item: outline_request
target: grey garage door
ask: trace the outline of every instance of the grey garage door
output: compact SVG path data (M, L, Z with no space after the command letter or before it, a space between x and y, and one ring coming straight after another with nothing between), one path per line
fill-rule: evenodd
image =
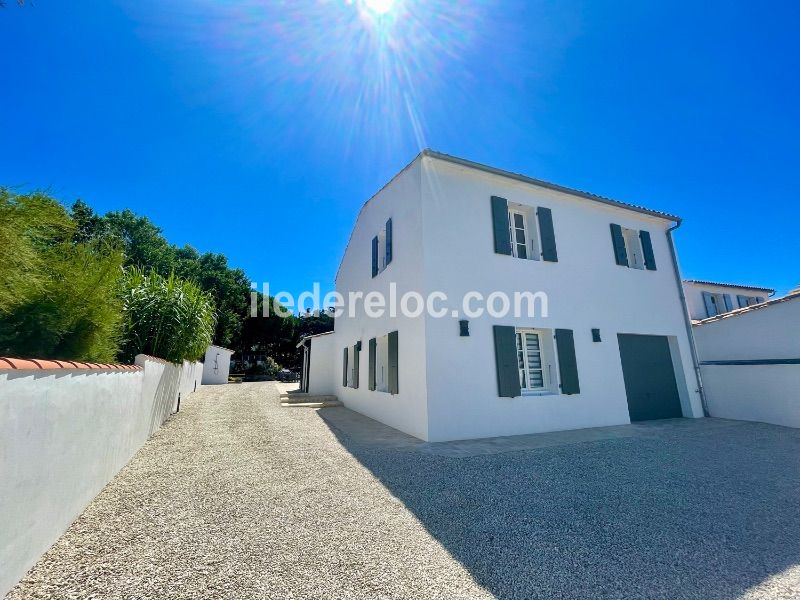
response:
M631 421L638 421L682 417L680 402L667 336L618 334L621 361Z

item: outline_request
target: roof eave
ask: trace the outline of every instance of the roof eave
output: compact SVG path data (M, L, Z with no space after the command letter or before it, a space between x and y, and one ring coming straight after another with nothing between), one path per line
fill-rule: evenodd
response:
M465 159L438 152L430 149L422 150L422 155L459 165L483 171L492 174L545 188L594 201L618 208L646 214L653 217L679 223L683 222L681 217L641 207L571 188L493 167Z

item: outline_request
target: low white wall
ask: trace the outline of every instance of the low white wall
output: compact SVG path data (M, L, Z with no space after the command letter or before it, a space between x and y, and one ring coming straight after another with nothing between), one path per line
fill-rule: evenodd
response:
M800 427L800 364L796 364L800 357L800 295L776 300L747 311L697 325L693 329L701 367L701 374L711 416L734 419L766 422L785 426ZM737 362L740 364L711 364L716 363ZM782 362L789 364L768 364Z
M202 371L201 363L185 363L179 366L139 355L135 362L144 369L132 371L99 369L0 370L0 596L4 595L63 533L91 501L174 411L179 393L183 397L193 391Z
M794 364L785 365L701 365L701 375L703 380L709 411L713 417L762 422L793 427L800 427L800 365Z

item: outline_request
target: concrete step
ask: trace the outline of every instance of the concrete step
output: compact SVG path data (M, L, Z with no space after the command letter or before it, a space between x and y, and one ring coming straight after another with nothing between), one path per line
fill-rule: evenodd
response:
M337 400L330 401L323 401L301 402L282 402L281 405L283 407L306 408L319 408L336 407L343 406L342 403Z
M284 394L280 396L281 403L298 403L321 402L337 402L338 398L334 395L319 395L297 394L292 394L288 395Z

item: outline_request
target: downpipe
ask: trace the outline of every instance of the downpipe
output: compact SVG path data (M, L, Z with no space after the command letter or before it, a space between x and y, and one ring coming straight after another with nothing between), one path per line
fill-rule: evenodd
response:
M667 237L674 269L674 273L681 303L685 326L687 332L691 356L696 376L697 384L704 416L709 418L710 414L708 408L702 379L697 351L694 339L690 315L689 315L680 273L674 241L671 233L682 225L682 221L678 220L675 225L667 230Z

